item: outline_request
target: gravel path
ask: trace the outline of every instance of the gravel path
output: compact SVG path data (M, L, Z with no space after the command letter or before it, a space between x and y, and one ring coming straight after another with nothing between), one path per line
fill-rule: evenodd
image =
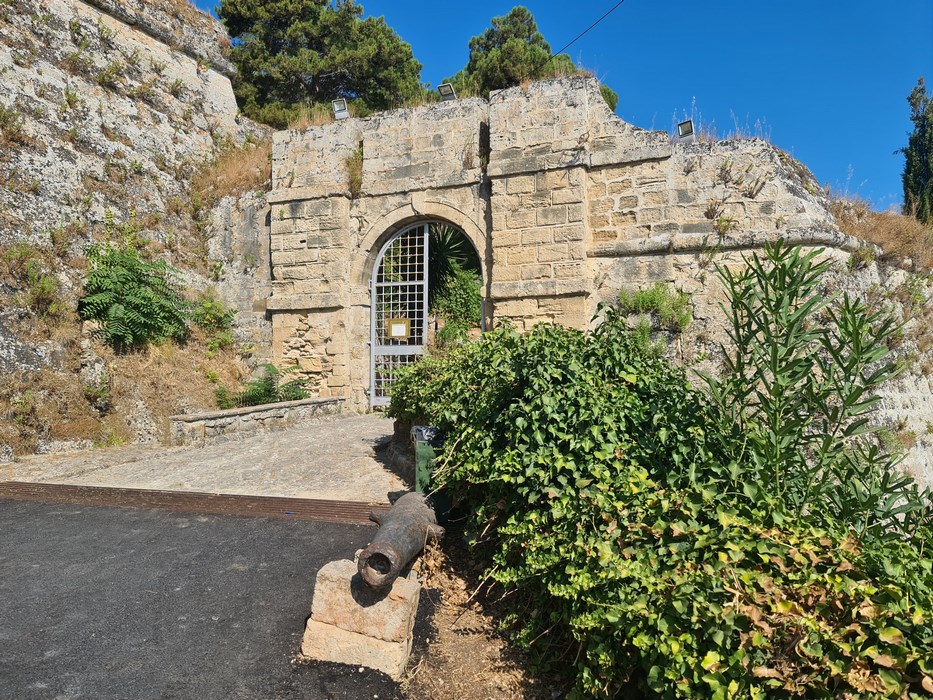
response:
M383 463L384 447L392 433L393 422L377 414L369 415L338 417L329 421L253 436L225 444L202 447L158 447L136 445L59 455L30 456L0 467L0 481L7 480L150 489L346 500L388 504L388 494L408 489L400 477Z

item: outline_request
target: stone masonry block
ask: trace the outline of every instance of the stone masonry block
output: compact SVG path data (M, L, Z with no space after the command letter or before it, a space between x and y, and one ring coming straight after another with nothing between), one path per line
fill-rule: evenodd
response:
M607 186L607 195L614 196L631 194L633 190L632 180L627 178L620 181L608 183Z
M585 210L582 202L577 204L572 204L567 206L567 219L568 223L582 222L584 220Z
M625 196L620 196L616 198L613 207L615 211L620 211L628 209L635 209L638 205L638 200L636 196L632 195Z
M535 192L536 188L535 175L521 175L510 177L507 181L507 192L510 194L523 194Z
M508 265L518 265L528 263L533 263L538 261L536 250L540 248L535 246L521 246L507 249L506 260Z
M568 207L562 205L538 209L536 212L536 220L537 224L542 226L553 225L558 225L567 223L568 219Z
M420 584L414 579L398 578L388 592L375 592L364 583L358 572L356 563L350 560L338 560L327 564L319 570L316 579L311 618L317 622L332 625L342 630L389 642L400 642L410 639L420 594Z
M554 239L554 234L549 228L535 228L533 229L527 229L522 232L521 241L521 245L536 245L542 243L551 243Z
M655 192L645 192L641 194L641 202L642 206L650 207L665 206L668 202L668 195L666 191L659 191Z
M341 629L335 626L309 619L302 642L301 651L304 656L318 660L362 666L382 671L397 681L401 677L407 664L411 648L411 641L389 642Z
M548 279L552 277L552 267L548 264L530 264L521 267L522 277L523 280L529 280Z
M509 229L516 229L530 227L535 225L536 221L535 210L529 209L520 209L520 210L509 212L506 220Z
M579 188L565 188L552 191L552 204L556 205L565 204L577 204L583 202L583 191Z
M570 256L570 246L565 242L560 244L544 244L537 247L537 261L543 263L567 260ZM521 262L535 262L535 249L521 249L524 250L530 250L531 254L527 260L522 260Z

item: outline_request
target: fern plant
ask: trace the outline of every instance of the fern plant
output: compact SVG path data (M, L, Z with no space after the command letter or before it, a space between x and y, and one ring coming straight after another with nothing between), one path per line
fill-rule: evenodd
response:
M87 253L90 268L84 283L84 295L78 303L78 312L82 319L97 321L101 324L98 335L118 351L124 351L153 342L160 342L166 339L183 340L187 334L188 305L175 278L177 272L163 261L146 259L141 251L130 242L119 245L105 243L92 245Z
M263 374L245 383L241 391L232 393L222 386L216 387L215 394L219 408L226 409L260 405L308 398L309 394L305 388L308 378L297 378L282 382L283 375L295 371L296 367L290 367L279 369L268 363L263 366Z

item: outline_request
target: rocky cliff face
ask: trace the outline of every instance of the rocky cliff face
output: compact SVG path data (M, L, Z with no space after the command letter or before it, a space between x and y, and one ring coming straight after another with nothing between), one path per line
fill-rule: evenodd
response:
M87 240L92 230L106 225L109 217L118 223L134 217L149 237L170 247L180 242L172 240L172 231L179 228L177 217L186 206L191 169L225 139L242 139L243 131L237 123L237 108L218 41L225 36L218 24L181 0L153 2L134 0L7 0L0 4L0 110L0 242L26 241L68 248Z
M196 291L221 282L220 298L237 309L248 328L234 333L241 346L258 349L263 337L263 311L254 312L250 291L262 296L262 274L268 277L267 248L257 248L262 228L262 202L253 198L241 210L233 199L221 215L213 215L192 190L191 177L224 148L264 136L263 129L239 119L230 80L233 70L223 53L230 41L219 24L184 0L0 0L0 296L0 460L15 446L17 452L55 449L60 444L159 439L167 414L212 407L213 382L237 383L238 371L233 355L217 356L195 340L179 349L157 348L146 357L120 357L96 344L74 315L86 262L82 256L91 240L130 238L143 242L151 253L183 271L184 285Z

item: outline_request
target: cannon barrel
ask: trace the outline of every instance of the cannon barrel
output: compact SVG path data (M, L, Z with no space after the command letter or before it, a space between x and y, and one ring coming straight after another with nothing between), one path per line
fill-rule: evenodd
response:
M372 542L361 553L358 560L358 570L362 578L371 588L380 589L390 586L409 562L421 552L427 542L439 539L444 535L444 529L438 525L433 508L427 503L422 493L408 493L398 499L389 511L381 515L371 514L370 518L380 526Z

